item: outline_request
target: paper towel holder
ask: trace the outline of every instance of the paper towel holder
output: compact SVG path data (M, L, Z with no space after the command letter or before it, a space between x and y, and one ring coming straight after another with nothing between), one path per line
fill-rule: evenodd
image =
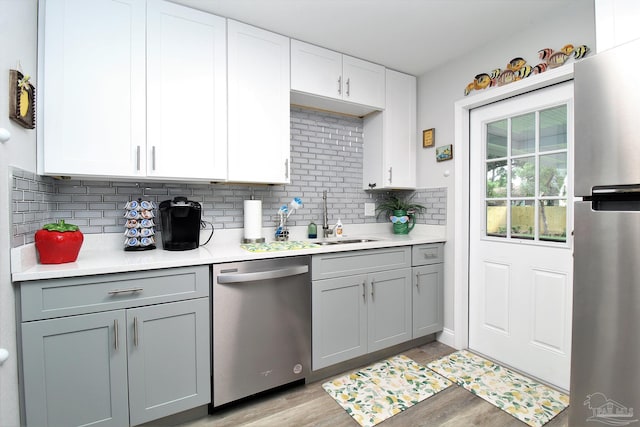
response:
M245 238L243 237L242 239L242 243L245 244L264 243L266 241L264 237L256 238Z
M240 243L245 244L265 243L266 240L265 237L257 237L249 238L245 236L244 235ZM252 193L249 200L253 201L255 199L253 194ZM246 213L245 211L245 213L245 225L247 220ZM245 210L246 208L246 202L245 204ZM261 215L261 211L260 209L260 213ZM246 229L245 232L246 234Z

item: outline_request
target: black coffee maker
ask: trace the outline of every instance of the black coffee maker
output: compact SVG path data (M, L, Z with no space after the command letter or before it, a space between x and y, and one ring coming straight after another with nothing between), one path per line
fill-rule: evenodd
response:
M166 200L160 203L159 208L162 229L161 234L163 246L165 250L177 251L194 249L199 246L199 241L201 221L201 207L200 203L187 200L187 197L176 197L172 200Z

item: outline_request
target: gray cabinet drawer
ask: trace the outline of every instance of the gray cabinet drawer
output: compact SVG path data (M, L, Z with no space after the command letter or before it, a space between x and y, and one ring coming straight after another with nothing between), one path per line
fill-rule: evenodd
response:
M444 262L444 243L435 243L433 244L425 244L417 245L413 246L412 253L412 265L416 266L440 263Z
M190 267L153 270L137 272L100 275L71 278L45 280L34 282L22 283L20 287L20 304L22 321L27 321L65 316L176 301L208 296L210 279L209 265Z
M318 280L394 269L411 267L411 246L397 247L344 252L315 255L312 258L312 280Z

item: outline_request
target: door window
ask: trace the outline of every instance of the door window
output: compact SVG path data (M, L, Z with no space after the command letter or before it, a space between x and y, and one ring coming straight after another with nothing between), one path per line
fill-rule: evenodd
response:
M568 180L567 105L565 104L495 121L485 124L485 206L486 236L508 240L513 239L552 242L566 242L567 226Z

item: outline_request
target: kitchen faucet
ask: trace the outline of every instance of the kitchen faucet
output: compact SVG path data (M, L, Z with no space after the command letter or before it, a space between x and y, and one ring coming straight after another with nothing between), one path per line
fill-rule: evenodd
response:
M328 221L327 200L327 191L325 190L324 189L322 199L323 197L323 223L322 227L323 231L323 237L325 238L330 236L333 232L333 231L329 226Z

